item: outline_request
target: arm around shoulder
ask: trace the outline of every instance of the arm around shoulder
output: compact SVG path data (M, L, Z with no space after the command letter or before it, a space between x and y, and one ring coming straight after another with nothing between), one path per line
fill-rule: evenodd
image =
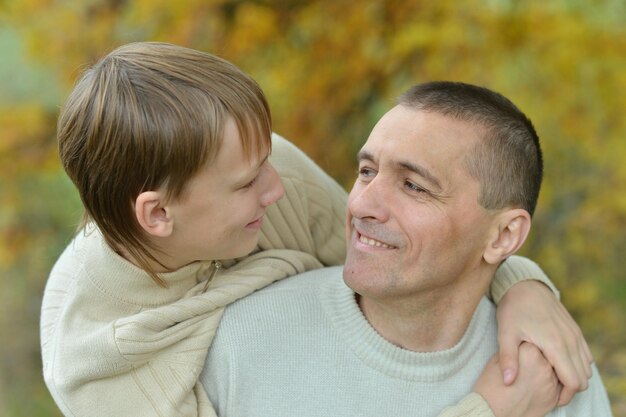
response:
M260 250L275 249L291 249L308 253L316 257L325 265L337 265L343 263L345 256L345 215L347 200L347 192L296 146L274 133L272 154L269 160L279 173L285 189L285 196L267 210L265 221L261 230L259 245Z
M506 259L499 267L491 284L490 291L491 297L497 305L507 291L516 284L524 281L531 280L539 281L547 286L555 295L558 299L560 296L559 291L540 267L536 263L529 259L524 257L514 255Z

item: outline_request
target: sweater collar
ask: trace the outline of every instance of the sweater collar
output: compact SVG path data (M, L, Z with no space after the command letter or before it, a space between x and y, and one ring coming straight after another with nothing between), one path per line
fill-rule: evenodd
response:
M212 270L212 261L200 262L195 262L172 272L158 274L168 286L164 288L160 286L143 270L117 254L106 242L98 228L90 227L77 234L74 244L82 263L85 272L92 284L112 298L134 305L145 307L153 307L170 303L185 296L186 293L198 283L205 280Z
M447 378L458 371L467 364L486 338L487 329L495 325L495 308L485 297L481 300L464 335L456 345L443 351L425 352L413 352L394 345L382 337L369 323L358 306L354 293L341 278L328 283L322 288L321 300L338 333L355 355L372 368L396 378L427 382L436 382Z

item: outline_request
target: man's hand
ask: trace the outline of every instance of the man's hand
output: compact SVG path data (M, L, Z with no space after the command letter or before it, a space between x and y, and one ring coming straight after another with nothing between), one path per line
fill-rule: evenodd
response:
M575 393L587 389L591 372L592 355L580 329L565 308L556 297L544 284L534 281L524 281L514 285L504 296L497 309L499 353L499 362L505 384L512 384L518 377L518 356L521 351L520 345L525 341L537 346L554 369L563 388L557 405L564 405L570 402Z
M489 361L474 387L474 392L478 393L486 400L496 417L525 417L544 416L556 406L559 397L560 385L551 366L536 347L528 343L524 343L518 348L520 369L515 382L510 385L504 385L497 354Z

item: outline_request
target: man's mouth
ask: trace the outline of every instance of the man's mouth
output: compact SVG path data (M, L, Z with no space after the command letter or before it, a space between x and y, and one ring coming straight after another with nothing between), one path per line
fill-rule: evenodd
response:
M385 243L365 236L357 232L358 241L369 246L378 247L388 249L393 249L396 247Z

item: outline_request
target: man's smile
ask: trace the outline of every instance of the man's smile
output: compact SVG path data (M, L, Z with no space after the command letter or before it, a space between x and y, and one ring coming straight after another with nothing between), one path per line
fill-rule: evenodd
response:
M389 249L394 249L397 247L366 236L357 231L356 232L356 236L358 241L366 245L380 248Z

